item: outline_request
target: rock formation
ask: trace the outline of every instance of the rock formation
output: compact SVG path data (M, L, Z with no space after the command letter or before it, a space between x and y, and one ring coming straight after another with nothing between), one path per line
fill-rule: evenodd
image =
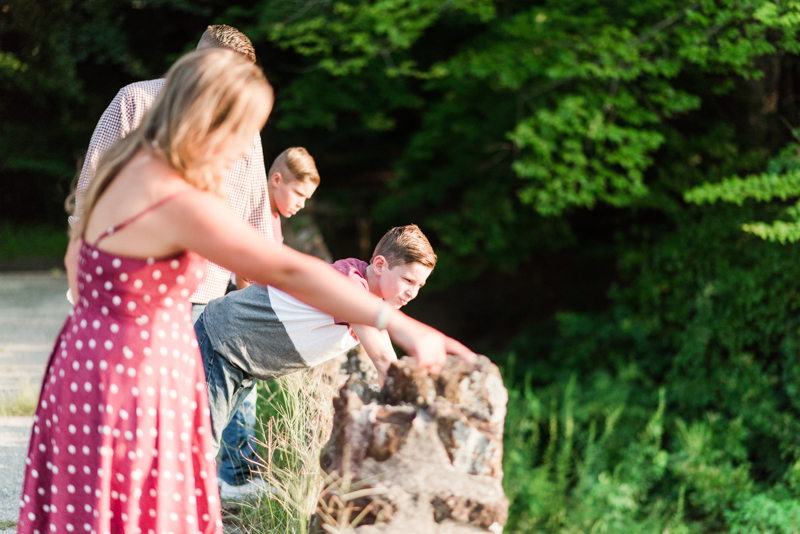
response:
M473 365L451 356L440 375L434 376L416 366L412 360L403 359L390 369L384 388L378 393L354 374L341 389L339 397L334 399L335 413L333 434L321 457L322 468L330 476L330 486L323 495L314 524L320 533L323 522L336 531L348 531L362 534L453 533L501 532L507 517L508 502L502 488L502 438L507 396L498 368L481 355Z

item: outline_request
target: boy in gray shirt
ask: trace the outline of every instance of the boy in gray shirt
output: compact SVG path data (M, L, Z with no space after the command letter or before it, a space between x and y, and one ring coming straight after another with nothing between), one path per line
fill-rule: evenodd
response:
M195 328L206 374L214 445L218 449L222 432L243 400L255 386L258 379L271 379L320 364L349 350L360 342L377 369L381 385L391 363L397 359L386 331L365 325L350 325L305 304L285 293L270 286L253 285L210 302L195 324ZM379 242L369 263L353 258L340 260L331 265L320 263L320 269L334 268L352 280L354 289L373 293L398 310L414 298L434 268L437 258L428 240L415 224L391 229ZM251 462L255 457L255 445L242 448L241 461L232 466L227 461L220 470L220 481L234 487L240 487L249 479ZM252 445L255 430L248 428L245 435Z

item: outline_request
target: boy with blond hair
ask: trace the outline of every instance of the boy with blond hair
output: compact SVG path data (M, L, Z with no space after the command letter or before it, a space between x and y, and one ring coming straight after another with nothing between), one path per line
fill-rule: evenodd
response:
M283 241L281 227L280 216L288 218L294 215L305 206L305 202L313 195L320 182L320 177L314 160L304 147L292 147L285 150L276 157L269 171L268 178L268 189L272 213L275 242L279 243Z
M375 366L382 385L389 367L397 359L387 332L368 325L351 325L315 309L279 290L268 286L253 285L211 302L195 324L195 328L206 374L214 444L219 447L221 433L243 400L255 386L257 379L271 379L320 364L348 351L360 342ZM399 309L415 298L436 265L437 257L426 237L415 224L391 229L378 243L369 263L353 258L340 260L331 265L320 263L320 269L334 268L352 280L354 291L366 291L380 297L392 308Z

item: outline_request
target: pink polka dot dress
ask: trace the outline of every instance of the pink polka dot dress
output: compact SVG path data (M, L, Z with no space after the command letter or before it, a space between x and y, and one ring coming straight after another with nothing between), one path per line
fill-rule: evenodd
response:
M73 533L106 534L221 533L220 507L211 442L209 413L203 367L191 321L191 304L186 300L204 277L204 262L192 252L161 259L139 259L112 255L84 242L80 250L78 275L80 298L58 337L45 374L29 446L18 528L19 534ZM107 231L99 240L131 223L135 218Z

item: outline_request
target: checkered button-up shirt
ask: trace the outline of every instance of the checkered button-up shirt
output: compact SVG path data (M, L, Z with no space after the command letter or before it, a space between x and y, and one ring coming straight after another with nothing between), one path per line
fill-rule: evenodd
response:
M119 139L124 137L140 125L146 111L151 108L157 96L164 86L164 78L131 84L121 89L103 114L92 136L77 186L75 214L68 219L73 227L82 214L85 193L96 172L100 155ZM267 189L267 181L260 135L256 134L253 139L248 154L239 160L226 178L225 185L228 205L232 211L255 228L270 242L274 242L270 206ZM223 296L230 277L230 271L209 261L206 277L189 300L202 305L215 298Z

